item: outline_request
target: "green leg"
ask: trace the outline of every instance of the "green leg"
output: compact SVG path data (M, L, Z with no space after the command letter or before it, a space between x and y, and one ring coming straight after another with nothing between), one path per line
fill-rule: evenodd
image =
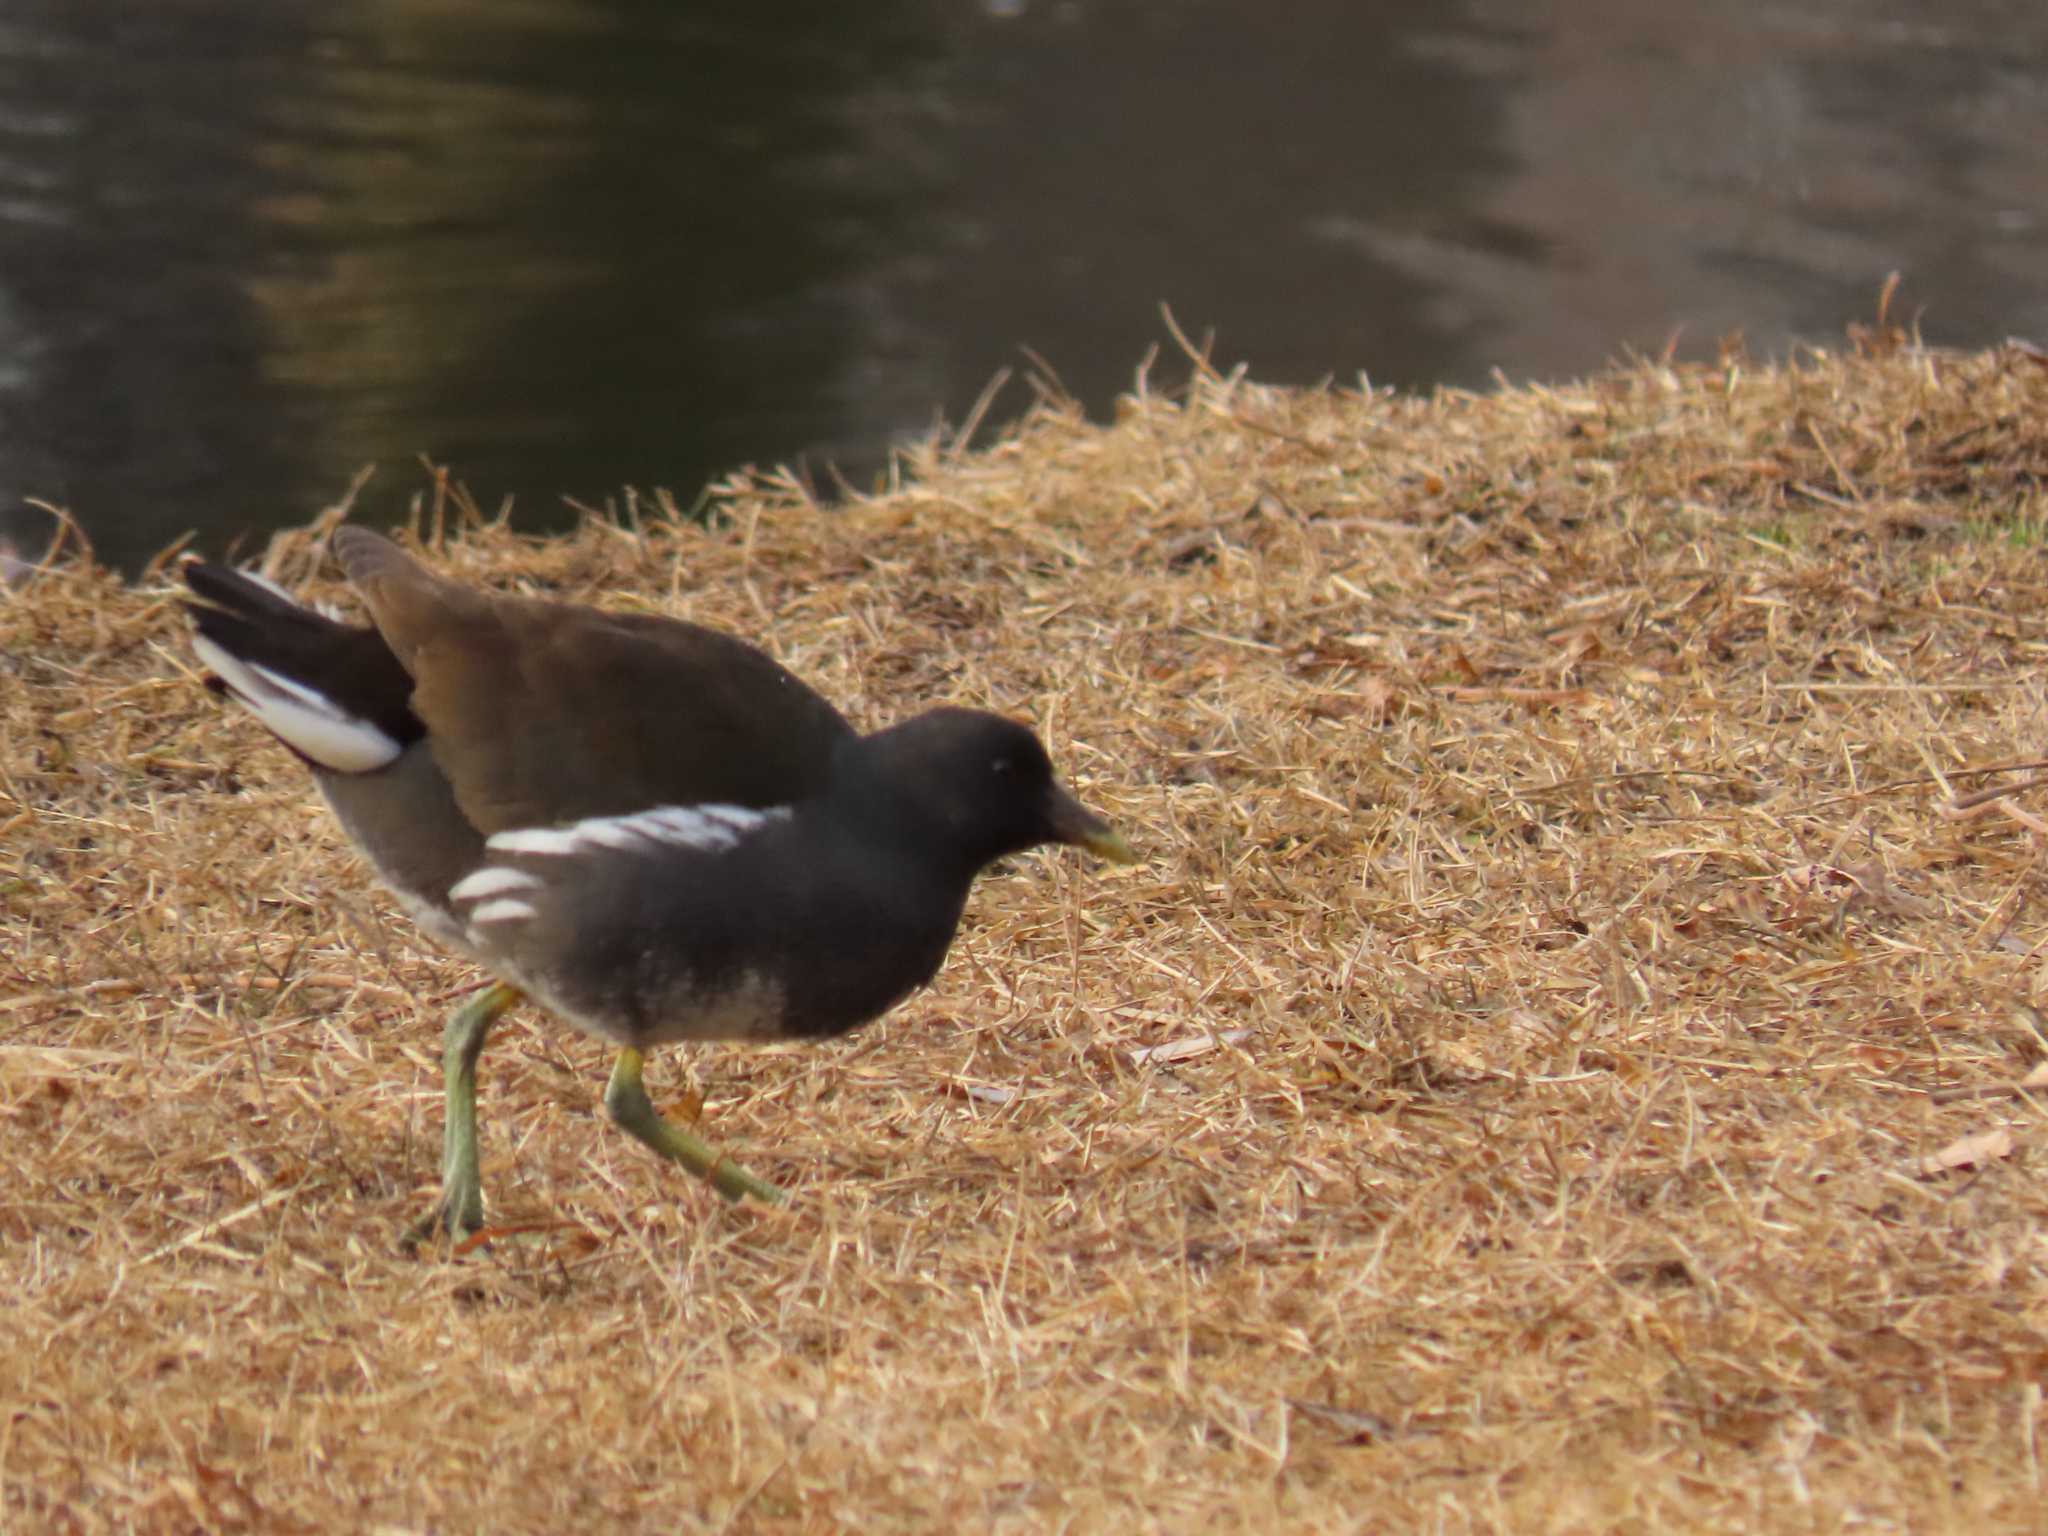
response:
M708 1181L727 1200L736 1201L747 1195L768 1203L784 1203L788 1197L777 1187L749 1173L694 1134L673 1125L658 1113L644 1090L642 1079L643 1057L637 1049L626 1048L618 1056L605 1093L605 1104L614 1122L658 1154Z
M459 1241L483 1226L476 1110L476 1065L491 1026L522 997L515 988L496 982L468 998L449 1018L444 1029L444 1138L441 1197L432 1211L406 1233L409 1246L444 1232Z

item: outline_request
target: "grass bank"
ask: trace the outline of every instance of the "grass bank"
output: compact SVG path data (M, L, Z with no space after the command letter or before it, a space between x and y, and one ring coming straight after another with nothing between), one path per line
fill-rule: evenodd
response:
M437 1177L439 1018L475 977L425 945L349 853L295 760L200 689L170 586L60 564L0 598L0 1525L27 1530L1323 1530L2038 1529L2048 1428L2048 1234L2040 1028L2048 791L2011 766L2048 755L2048 369L2022 349L1956 356L1874 335L1782 366L1628 367L1577 385L1419 398L1278 390L1204 372L1183 395L1133 397L1105 429L1052 402L986 453L925 452L887 494L829 512L773 476L725 485L712 529L657 515L540 544L477 526L434 542L473 581L686 615L759 638L867 726L949 699L1030 717L1087 800L1115 816L1150 862L1127 872L1036 854L983 882L936 985L858 1036L822 1047L663 1052L650 1078L659 1099L702 1087L711 1124L752 1168L798 1192L790 1209L727 1208L604 1122L602 1049L521 1011L483 1057L484 1182L502 1238L453 1260L397 1250ZM270 547L279 580L340 597L310 531Z

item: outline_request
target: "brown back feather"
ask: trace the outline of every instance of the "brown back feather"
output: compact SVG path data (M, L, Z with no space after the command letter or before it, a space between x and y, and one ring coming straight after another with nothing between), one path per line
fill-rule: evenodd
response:
M822 787L834 748L851 730L829 703L753 645L687 622L486 593L448 582L370 530L339 529L333 546L381 632L414 680L413 709L427 727L429 744L464 813L483 833L633 812L656 805L718 802L755 806L791 803Z

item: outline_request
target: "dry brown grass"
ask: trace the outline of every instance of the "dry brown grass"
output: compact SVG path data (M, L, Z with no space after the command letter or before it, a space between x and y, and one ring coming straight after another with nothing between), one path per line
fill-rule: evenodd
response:
M1975 769L2048 752L2048 372L2022 351L1939 356L1882 336L1781 369L1632 367L1578 386L1420 400L1275 390L1205 375L1184 399L1135 398L1106 431L1049 405L988 454L929 453L898 490L836 513L765 477L726 486L719 532L660 520L539 545L473 529L440 552L468 578L704 618L757 636L870 725L942 698L991 704L1039 721L1064 768L1151 858L1132 872L1036 855L985 881L939 982L880 1025L823 1048L664 1054L657 1095L698 1077L720 1135L799 1197L790 1210L729 1209L603 1122L601 1049L522 1012L483 1058L485 1181L495 1219L538 1228L455 1260L396 1250L435 1179L439 1018L473 975L421 945L346 849L295 762L199 689L170 590L67 565L0 600L0 1054L6 1307L0 1311L0 1521L9 1531L1125 1530L2037 1529L2041 1518L2048 1275L2036 997L2048 924L2043 837L2048 789L1959 818ZM270 559L294 583L315 570L314 540L289 535ZM2004 1130L2008 1144L1929 1172L1958 1137Z

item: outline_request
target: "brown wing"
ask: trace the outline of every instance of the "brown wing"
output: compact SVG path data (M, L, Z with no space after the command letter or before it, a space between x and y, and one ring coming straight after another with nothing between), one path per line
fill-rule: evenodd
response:
M446 581L368 529L342 528L333 546L385 638L415 682L411 707L427 727L429 744L465 815L484 833L636 811L657 805L719 802L755 806L791 803L821 787L835 746L851 729L828 702L754 646L720 632L679 621L483 593Z

